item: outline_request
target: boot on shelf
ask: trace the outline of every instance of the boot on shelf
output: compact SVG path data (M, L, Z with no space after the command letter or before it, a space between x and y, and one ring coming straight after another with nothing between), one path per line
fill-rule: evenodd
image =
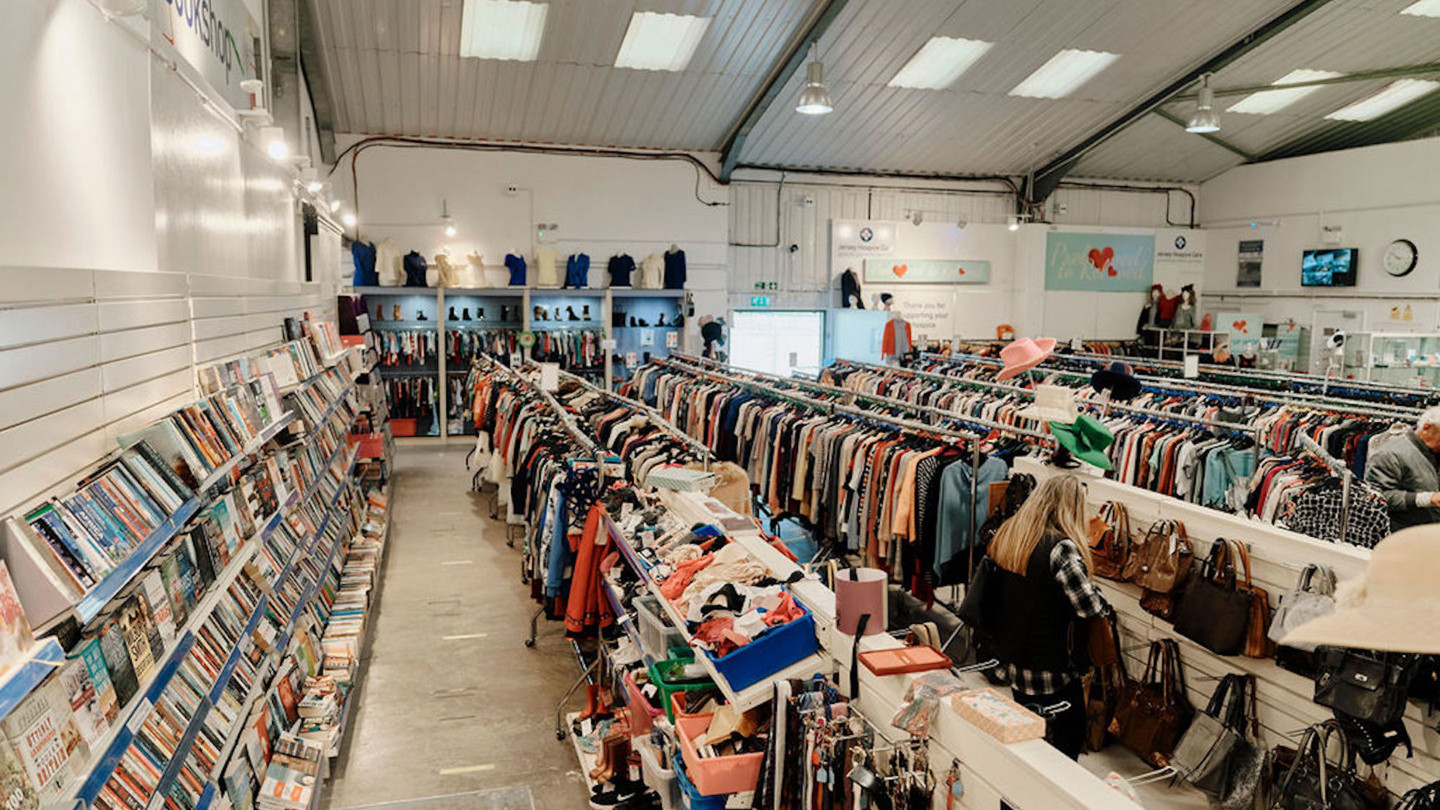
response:
M394 303L392 313L392 321L401 321L403 318L401 312L401 305Z
M587 321L591 320L591 314L589 305L583 305L582 316L583 320Z
M384 320L383 315L384 307L383 303L377 306L376 317L376 322L383 322Z
M456 314L454 306L450 306L448 312L448 320L451 322L455 322L459 320Z
M629 327L635 327L638 325L636 317L632 315L629 318Z
M470 309L467 307L462 309L462 321L471 321Z
M685 319L683 312L677 312L671 324L676 327L684 327Z
M417 310L416 321L424 321L428 320L423 310Z
M539 322L549 320L548 314L544 308L538 305L535 305L532 313L534 321Z
M566 309L568 320L572 322L578 321L580 320L579 316L575 313L573 306L567 306Z
M483 307L477 309L477 313L476 320L482 321L486 319L485 311Z
M554 308L553 320L558 322L562 320L561 315L561 307L557 305Z
M663 327L666 326L665 320L665 316L662 312L658 317L657 326Z
M502 305L502 309L501 318L502 321L510 321L510 307L507 305ZM481 312L481 317L483 320L483 309Z

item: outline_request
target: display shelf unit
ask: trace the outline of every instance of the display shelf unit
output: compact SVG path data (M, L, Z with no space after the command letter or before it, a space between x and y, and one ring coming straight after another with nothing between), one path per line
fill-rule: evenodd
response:
M684 314L687 295L685 290L661 290L614 288L612 292L611 335L615 342L609 362L611 378L627 379L633 370L646 362L651 357L668 357L672 351L685 351L684 327L675 325L675 316ZM659 323L663 315L664 325Z
M1349 334L1344 352L1342 375L1347 378L1411 387L1432 388L1440 384L1440 333L1357 332Z
M652 356L667 357L671 350L688 351L687 328L670 325L672 316L684 312L690 294L686 289L588 288L572 289L529 285L470 288L448 287L345 287L341 293L365 296L371 330L419 328L435 329L438 342L438 362L407 368L379 366L380 378L431 377L438 391L433 433L416 439L437 439L443 443L468 434L463 426L452 427L447 380L453 375L468 372L471 362L456 363L446 356L445 341L450 330L506 329L529 333L590 328L600 332L602 361L598 366L574 369L570 371L603 380L607 390L613 390L615 378L629 376L629 367L612 362L618 352L623 361L633 352L639 365L647 352ZM650 327L628 326L614 327L611 316L617 301L628 312L631 308L650 323ZM564 321L535 319L535 307L546 306L552 318L558 304ZM570 322L564 307L572 305L581 316L586 305L591 307L591 318ZM399 322L392 320L396 298L405 298L401 311L404 316ZM384 304L386 321L377 321L373 316L376 307ZM474 318L477 307L485 306L487 320L483 323ZM424 309L428 319L419 322L412 317L416 309ZM530 360L532 352L523 348L517 352L522 360ZM498 319L506 307L513 307L510 320ZM654 342L642 346L642 339L648 328ZM667 326L656 326L659 313L665 313ZM457 308L458 321L448 318L452 306ZM463 320L467 307L473 319ZM621 345L635 348L621 351Z

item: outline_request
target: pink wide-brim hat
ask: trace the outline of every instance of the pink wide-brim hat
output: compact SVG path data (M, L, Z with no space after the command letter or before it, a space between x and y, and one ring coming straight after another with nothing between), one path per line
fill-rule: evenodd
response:
M1053 352L1056 342L1054 338L1041 338L1034 340L1027 338L1019 338L1001 349L1000 356L1006 365L996 378L1000 381L1007 380L1038 366Z

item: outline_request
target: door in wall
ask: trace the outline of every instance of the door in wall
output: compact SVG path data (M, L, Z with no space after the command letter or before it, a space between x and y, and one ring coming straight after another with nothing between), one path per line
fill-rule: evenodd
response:
M1341 357L1329 346L1329 338L1338 331L1343 331L1348 335L1353 335L1363 330L1365 325L1363 311L1331 310L1315 310L1312 317L1310 364L1309 373L1324 376L1333 366L1333 373L1338 375L1342 367Z
M788 377L795 369L815 373L821 368L825 313L821 310L734 310L731 316L729 360L733 366Z

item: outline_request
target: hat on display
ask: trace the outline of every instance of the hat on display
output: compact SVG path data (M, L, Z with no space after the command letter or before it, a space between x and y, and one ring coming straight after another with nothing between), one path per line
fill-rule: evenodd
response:
M1113 434L1104 424L1088 415L1080 414L1072 425L1054 422L1049 425L1050 432L1055 436L1061 447L1080 460L1105 470L1114 468L1104 450L1113 442Z
M1134 370L1130 364L1116 361L1092 374L1091 387L1098 392L1109 391L1111 399L1117 401L1129 401L1140 393L1141 383L1134 375Z
M1041 364L1054 350L1056 343L1054 338L1041 338L1033 340L1029 338L1021 338L1012 342L1001 349L1000 356L1005 365L996 379L1002 381L1012 378Z
M1073 389L1057 385L1041 384L1034 389L1034 403L1018 412L1019 416L1044 422L1069 424L1076 420L1078 413L1075 402Z
M1363 577L1342 584L1336 591L1336 611L1299 626L1284 637L1279 643L1292 646L1322 645L1388 652L1440 655L1440 634L1434 631L1440 624L1440 591L1434 584L1434 572L1440 569L1440 523L1405 528L1385 538L1373 549L1368 567Z

